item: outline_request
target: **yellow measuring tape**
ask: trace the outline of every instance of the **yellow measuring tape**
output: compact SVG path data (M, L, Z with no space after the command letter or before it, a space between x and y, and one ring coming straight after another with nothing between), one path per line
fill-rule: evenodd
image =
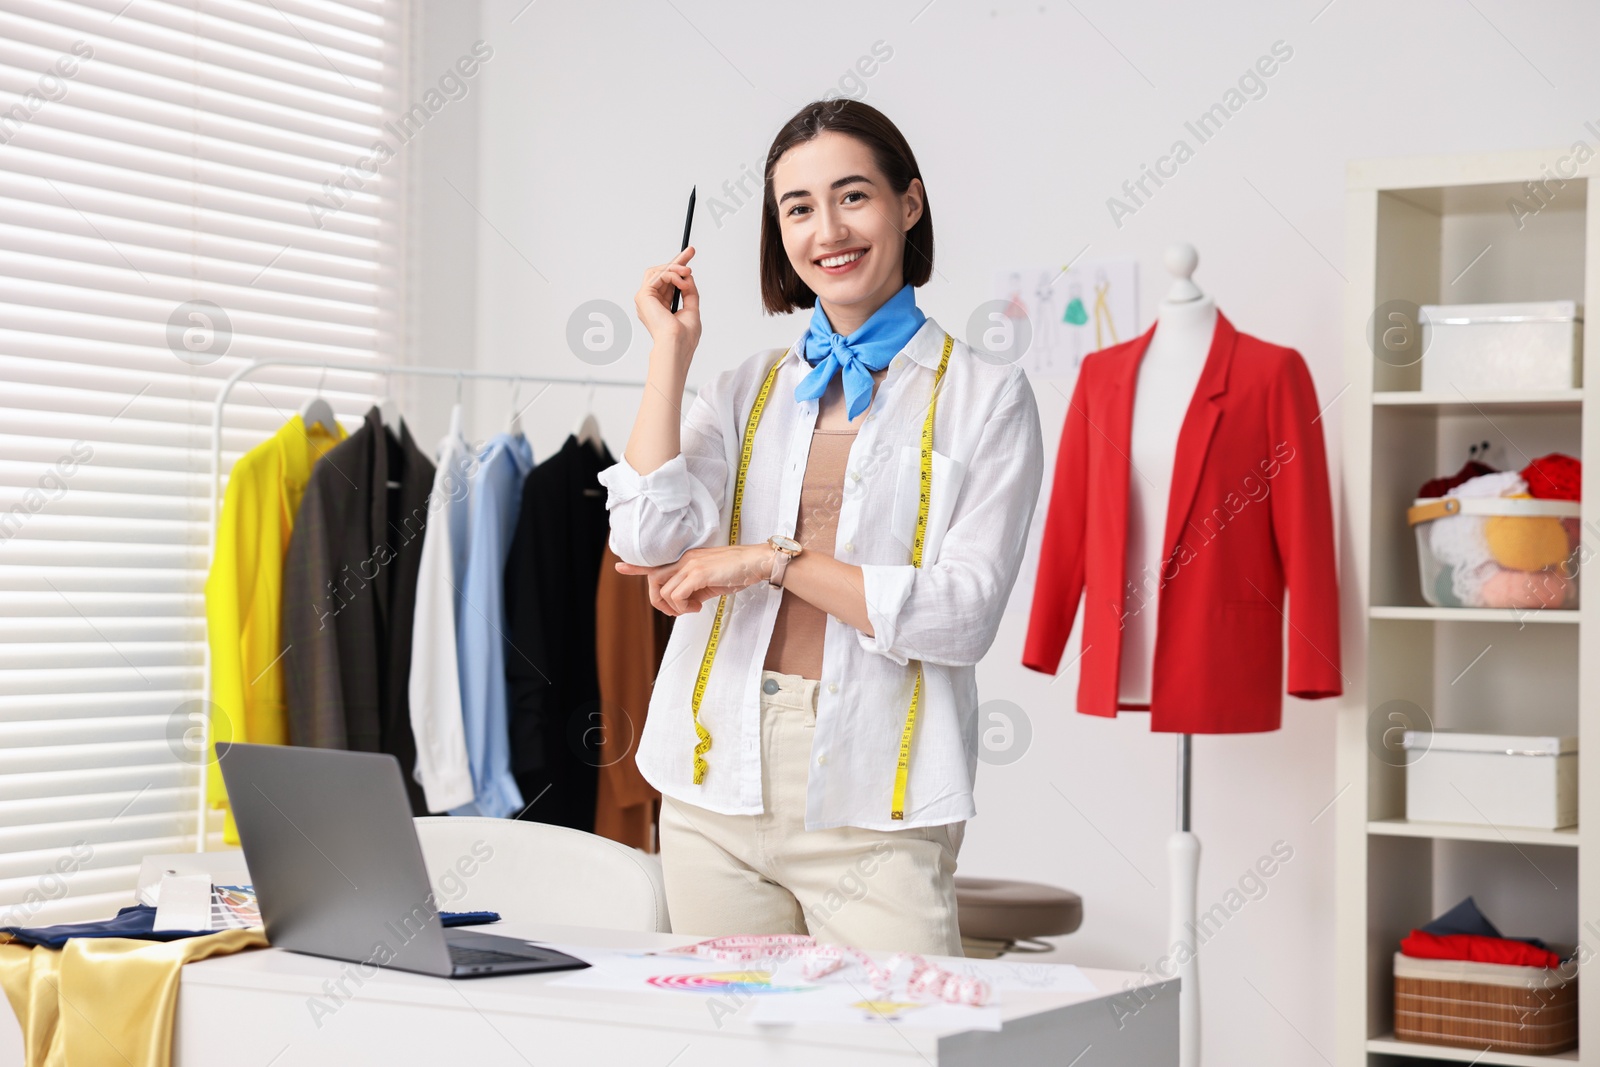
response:
M919 497L919 508L912 550L912 565L921 568L931 500L933 434L935 410L942 380L953 348L953 337L947 333L921 435ZM703 755L711 748L711 736L699 721L699 712L720 638L727 598L726 594L720 596L711 631L692 696L692 710L697 739L694 751L694 784L703 784L708 765ZM744 487L757 426L786 353L769 368L746 423L735 484L728 544L738 545ZM902 734L893 795L891 818L902 821L911 742L922 686L922 666L919 660L910 708Z
M694 751L693 784L703 784L708 767L704 755L711 746L711 735L699 721L699 712L718 645L728 597L725 593L719 597L711 632L692 695L692 711L697 740ZM745 481L757 426L779 368L788 354L787 350L770 368L757 396L745 429L735 484L728 542L730 546L738 544Z

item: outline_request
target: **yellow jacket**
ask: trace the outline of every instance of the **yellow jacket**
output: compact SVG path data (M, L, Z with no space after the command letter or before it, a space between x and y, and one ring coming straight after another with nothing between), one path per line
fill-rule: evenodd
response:
M281 660L280 631L283 562L294 520L314 462L347 436L341 426L336 438L318 424L309 430L296 414L274 436L240 457L228 478L213 560L205 587L208 642L211 656L210 734L212 746L207 755L209 805L225 810L225 842L239 843L214 747L216 741L285 744L288 738Z

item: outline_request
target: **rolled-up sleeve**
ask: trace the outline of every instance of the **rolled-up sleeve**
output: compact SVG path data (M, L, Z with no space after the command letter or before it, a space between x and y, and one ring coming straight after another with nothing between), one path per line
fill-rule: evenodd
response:
M726 373L699 390L680 429L681 452L648 474L641 474L624 458L597 474L599 482L606 488L611 548L621 560L639 566L659 566L676 561L687 550L709 543L719 533L728 466L724 450L723 413L719 410L728 385Z
M957 506L935 562L928 566L863 564L862 569L868 619L874 634L857 631L860 646L903 665L914 659L929 663L954 666L976 665L992 644L1021 564L1043 474L1042 438L1035 398L1024 373L1019 369L988 420L964 479Z

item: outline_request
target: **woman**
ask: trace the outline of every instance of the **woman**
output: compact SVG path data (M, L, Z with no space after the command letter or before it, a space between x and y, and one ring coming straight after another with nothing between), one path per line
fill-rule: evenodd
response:
M654 689L637 759L641 774L663 794L660 845L672 927L696 935L799 933L868 950L962 955L952 879L972 801L979 739L974 665L990 646L1018 570L1042 475L1041 437L1034 397L1021 368L981 358L917 309L913 295L934 267L931 217L916 160L900 132L879 111L857 101L812 104L786 123L767 155L760 263L764 306L770 314L812 308L809 328L789 349L760 352L703 386L682 423L677 405L701 331L692 248L646 273L635 308L653 338L647 389L622 460L602 473L619 571L648 575L652 603L677 619ZM682 309L668 312L673 287L682 291Z

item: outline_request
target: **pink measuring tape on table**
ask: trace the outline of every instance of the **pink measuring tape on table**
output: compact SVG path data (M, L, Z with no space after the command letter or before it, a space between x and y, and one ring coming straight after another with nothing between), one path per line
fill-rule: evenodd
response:
M881 966L864 952L853 947L819 943L810 935L736 935L706 940L667 951L735 962L748 962L765 959L798 960L806 980L815 980L842 969L849 959L861 964L877 993L892 993L903 989L907 995L934 998L948 1003L981 1006L988 1004L994 991L985 979L957 974L928 962L916 953L897 952Z

